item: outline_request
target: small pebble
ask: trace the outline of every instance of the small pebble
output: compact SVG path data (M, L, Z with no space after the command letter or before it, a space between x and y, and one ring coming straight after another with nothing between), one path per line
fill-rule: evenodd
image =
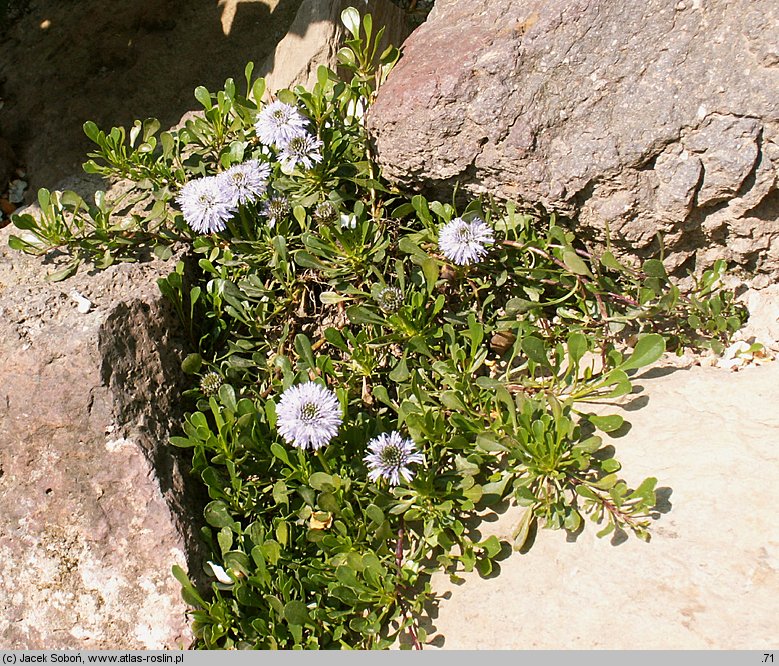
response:
M91 309L93 305L90 300L86 298L77 291L73 289L70 294L71 298L77 303L77 308L80 313L84 314L88 313Z
M11 203L17 204L22 202L24 198L24 192L28 186L27 182L20 179L10 181L8 199Z

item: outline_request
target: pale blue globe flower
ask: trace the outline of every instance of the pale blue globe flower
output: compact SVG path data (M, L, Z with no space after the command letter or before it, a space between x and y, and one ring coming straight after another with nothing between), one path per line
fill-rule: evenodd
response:
M368 477L372 481L376 481L381 478L385 479L392 486L398 485L403 480L407 482L413 480L414 472L407 467L413 463L424 463L424 456L417 451L413 441L402 437L398 431L383 433L370 441L368 445L369 453L363 458L369 469Z
M482 220L476 216L469 222L458 217L451 220L439 231L439 248L446 257L458 265L467 265L481 261L488 253L486 245L494 242L493 230Z
M274 195L264 202L261 212L268 220L268 224L269 228L273 228L276 224L284 219L289 213L291 209L290 203L286 197L279 195Z
M189 181L182 188L177 200L186 221L193 230L199 233L214 233L224 230L227 222L235 212L235 208L226 196L220 184L218 177L210 176Z
M217 177L222 188L224 195L233 206L254 202L266 191L268 178L271 170L269 165L258 160L252 159L240 164L234 165Z
M258 137L263 144L283 148L291 139L307 132L306 127L307 119L293 106L277 100L266 106L260 113L255 125L255 130Z
M291 173L294 168L299 165L306 169L310 169L317 163L322 162L322 156L320 150L323 144L321 140L309 133L305 133L292 137L286 144L282 146L279 154L279 158L282 164L282 171L287 174Z
M314 382L307 382L289 388L284 391L276 408L277 418L277 429L285 441L298 448L305 449L310 448L317 450L329 443L337 434L342 421L342 410L337 398L332 391Z
M403 306L404 300L403 292L399 288L392 286L387 286L379 291L375 299L382 311L389 313L397 312Z

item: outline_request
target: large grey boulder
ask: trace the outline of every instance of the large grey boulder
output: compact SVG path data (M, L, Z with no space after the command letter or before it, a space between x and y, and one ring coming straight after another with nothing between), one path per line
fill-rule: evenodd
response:
M671 268L693 268L720 255L771 275L779 275L779 194L776 187L779 150L779 8L773 0L732 3L725 0L629 0L438 0L429 18L405 43L403 57L379 95L368 118L385 176L406 187L448 194L457 182L473 195L491 193L580 217L578 224L603 239L607 232L617 247L642 254L657 250L656 235L662 233Z
M179 585L170 573L174 563L186 568L199 549L192 528L182 464L167 440L179 423L181 341L175 338L176 321L154 281L172 268L160 262L115 265L91 276L86 270L60 284L43 281L51 266L7 248L11 227L0 231L0 563L0 645L7 649L153 649L187 647L190 637Z

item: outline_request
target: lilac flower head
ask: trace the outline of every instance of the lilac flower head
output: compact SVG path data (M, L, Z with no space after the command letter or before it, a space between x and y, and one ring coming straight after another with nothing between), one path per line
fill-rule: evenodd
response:
M185 184L178 195L177 200L186 221L193 230L199 233L214 233L224 230L227 222L235 211L234 207L227 198L220 184L218 177L212 176L192 180Z
M258 137L263 144L282 148L293 138L306 132L307 119L293 106L279 101L274 101L262 110L255 125L255 129Z
M291 209L291 205L286 197L279 195L273 195L264 204L261 211L268 219L268 226L272 228L287 216Z
M403 293L398 287L388 286L380 290L375 299L382 311L389 313L397 312L402 306L404 302L404 297Z
M363 458L369 469L369 480L376 481L380 478L387 480L390 485L398 485L402 479L408 482L413 478L414 474L407 466L412 463L424 463L424 456L416 450L414 442L409 439L403 439L399 432L395 431L389 433L383 433L369 442L368 447L370 452Z
M342 422L342 411L338 400L332 391L314 382L307 382L290 387L284 391L276 408L278 431L286 441L296 447L303 449L312 448L316 450L328 444L331 439L335 437Z
M235 165L218 176L219 182L225 196L233 206L253 202L265 192L270 171L270 166L255 159Z
M486 256L488 251L485 245L494 242L493 230L482 220L477 217L468 222L459 217L451 220L439 231L439 248L446 257L458 265L466 265L480 261Z
M337 206L333 202L326 200L317 205L313 214L313 217L315 221L321 224L330 223L334 221L338 218L339 214Z
M209 397L217 394L223 383L222 376L213 371L206 374L201 378L200 385L201 390L206 397Z
M305 169L311 169L315 162L322 162L322 157L320 150L323 144L318 138L306 132L293 137L282 147L279 153L279 158L282 163L282 170L286 173L290 173L297 165L301 165Z

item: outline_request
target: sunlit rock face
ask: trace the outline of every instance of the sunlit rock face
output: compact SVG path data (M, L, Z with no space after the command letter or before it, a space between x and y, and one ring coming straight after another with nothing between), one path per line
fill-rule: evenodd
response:
M656 251L661 233L670 269L700 268L720 256L763 274L764 284L779 274L779 195L776 188L779 159L779 45L779 10L772 0L756 0L747 7L720 0L647 1L626 3L596 0L439 0L429 18L405 43L404 54L368 116L383 173L402 187L448 195L456 183L471 195L491 194L578 216L578 224L600 240L609 235L616 248L645 256Z

